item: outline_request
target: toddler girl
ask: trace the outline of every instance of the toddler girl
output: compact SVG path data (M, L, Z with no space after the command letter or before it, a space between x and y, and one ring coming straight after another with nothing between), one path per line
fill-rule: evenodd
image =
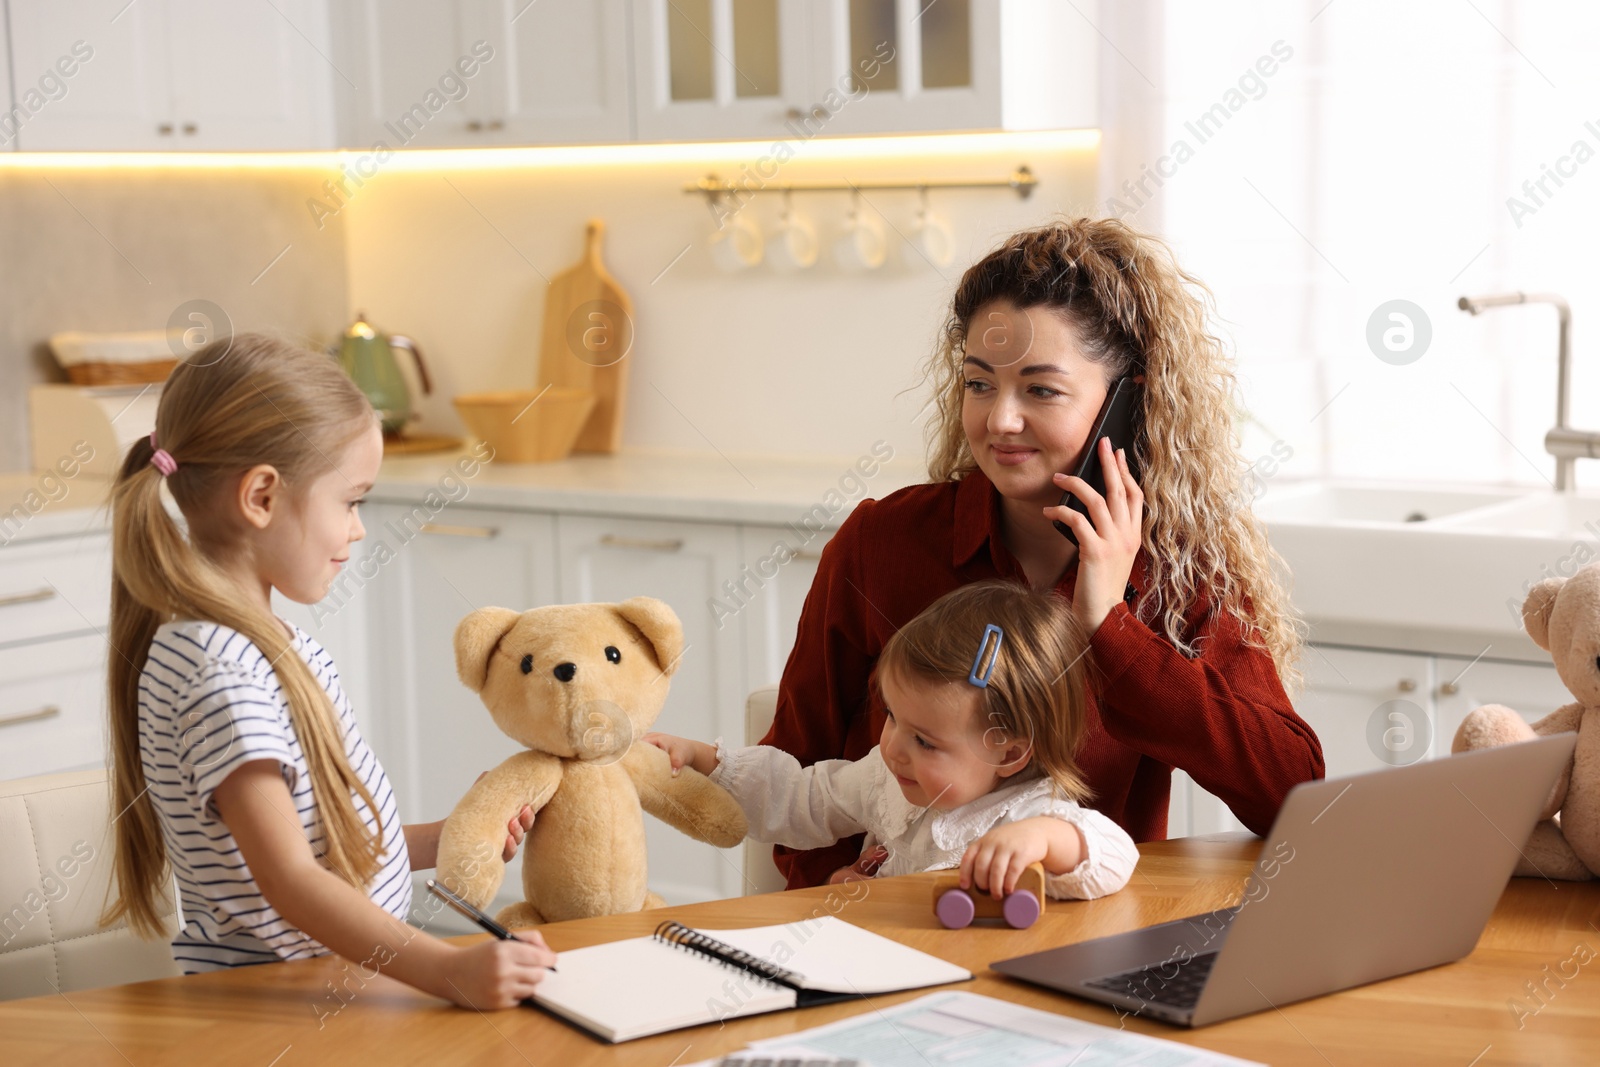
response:
M733 749L656 733L645 738L668 752L675 770L687 763L730 791L745 810L755 840L812 849L864 831L869 835L858 872L892 875L959 866L962 884L1000 896L1013 890L1028 864L1043 862L1050 897L1089 899L1115 892L1127 883L1138 857L1133 841L1114 821L1081 804L1089 795L1074 758L1088 728L1083 661L1089 645L1066 599L1001 579L963 585L939 599L894 634L882 651L875 677L888 711L878 747L858 761L828 760L804 768L788 753L765 745Z
M243 335L203 348L175 369L162 391L153 435L133 444L115 480L109 724L118 898L107 907L105 923L124 918L142 937L162 934L162 899L175 873L181 899L181 926L171 944L185 972L337 953L364 969L372 967L465 1007L508 1008L528 996L554 958L536 932L457 948L408 925L412 866L433 867L441 823L402 826L384 770L363 739L331 658L310 637L272 612L272 590L302 604L320 601L364 530L356 511L382 460L382 438L367 399L328 356L260 335ZM509 859L533 818L526 808L509 826L504 852L485 862ZM183 518L182 529L162 500L165 485Z

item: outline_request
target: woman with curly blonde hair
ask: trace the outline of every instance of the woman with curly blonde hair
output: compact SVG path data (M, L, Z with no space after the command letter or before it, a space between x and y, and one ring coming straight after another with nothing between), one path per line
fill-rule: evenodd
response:
M894 631L952 588L989 578L1009 578L1065 597L1090 638L1092 722L1078 759L1096 806L1139 841L1165 838L1172 769L1179 768L1226 803L1253 832L1265 833L1291 786L1324 775L1317 735L1291 708L1287 690L1299 688L1303 629L1273 568L1277 558L1249 507L1246 471L1232 428L1234 377L1221 343L1208 329L1209 291L1179 267L1167 246L1115 219L1074 218L1013 234L965 273L955 292L941 342L926 366L936 412L928 431L930 481L857 506L826 548L804 607L766 742L807 763L866 755L886 715L875 677L878 658ZM1084 459L1096 418L1112 386L1125 376L1138 383L1131 457L1102 441L1096 459L1104 474L1104 494L1069 473ZM791 887L813 885L871 865L854 840L806 853L775 850ZM1064 490L1084 504L1086 514L1061 505Z

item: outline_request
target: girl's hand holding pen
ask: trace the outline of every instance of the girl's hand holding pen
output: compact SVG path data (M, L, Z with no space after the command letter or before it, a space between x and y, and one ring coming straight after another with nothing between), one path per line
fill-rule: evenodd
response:
M537 931L510 932L480 910L431 878L426 884L430 892L495 936L495 940L456 950L449 960L444 977L451 991L447 996L460 1006L496 1009L514 1006L530 996L532 987L555 969L556 958Z
M556 962L556 955L549 948L538 931L514 931L510 940L490 939L458 949L447 961L444 976L452 992L451 999L458 1005L479 1010L497 1010L516 1006L532 995L534 989Z

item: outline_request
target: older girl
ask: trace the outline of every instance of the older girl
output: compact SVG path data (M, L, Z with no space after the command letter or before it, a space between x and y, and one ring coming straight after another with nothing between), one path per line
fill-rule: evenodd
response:
M309 636L273 613L272 591L304 604L319 601L364 532L357 509L378 474L383 441L367 399L326 355L259 335L244 335L206 347L175 369L163 390L153 435L132 445L113 487L114 562L109 703L118 898L106 911L147 937L162 933L159 899L176 874L183 922L172 941L174 956L186 972L337 953L361 968L379 970L462 1006L503 1009L528 996L554 958L536 932L457 948L408 925L411 866L433 867L440 824L400 825L385 771L362 737L332 660ZM533 815L526 809L509 827L505 850L483 861L509 859ZM165 486L183 516L181 527L163 504Z

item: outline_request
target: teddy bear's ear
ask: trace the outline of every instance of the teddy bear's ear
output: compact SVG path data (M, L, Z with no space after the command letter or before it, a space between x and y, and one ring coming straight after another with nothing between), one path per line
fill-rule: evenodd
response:
M490 656L503 638L521 617L519 612L499 607L489 607L477 610L467 616L458 624L454 637L454 646L458 676L463 684L475 692L480 692L486 681Z
M684 639L682 625L672 608L663 601L648 597L635 597L615 605L615 611L626 621L638 629L653 647L658 665L665 675L671 675L676 669L683 650Z
M1521 608L1525 631L1537 645L1546 651L1550 651L1549 634L1550 617L1560 589L1567 581L1563 578L1548 578L1532 586Z

